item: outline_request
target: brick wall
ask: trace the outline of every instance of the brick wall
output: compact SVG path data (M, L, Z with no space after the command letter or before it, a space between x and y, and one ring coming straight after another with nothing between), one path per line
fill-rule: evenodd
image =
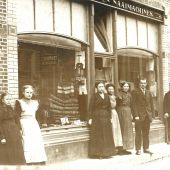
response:
M8 30L7 43L8 43L7 52L8 57L7 64L8 68L7 66L8 84L8 91L12 94L14 98L18 98L18 54L17 37L17 33L16 24L17 26L16 19L16 5L15 0L7 0L8 4L7 2L7 26Z
M18 96L18 62L17 57L18 59L17 52L17 41L16 22L16 9L14 4L15 0L0 0L0 92L6 91L10 92L13 96L15 98L19 97Z
M0 0L0 91L4 91L8 90L8 85L7 68L7 55L8 51L7 46L7 18L6 20L7 16L7 7L6 0Z

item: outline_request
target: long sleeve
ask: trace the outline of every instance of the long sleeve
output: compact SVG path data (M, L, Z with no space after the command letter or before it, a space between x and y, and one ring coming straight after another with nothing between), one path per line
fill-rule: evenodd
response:
M89 106L88 115L88 119L91 119L92 117L93 110L94 108L94 97L95 99L94 94L91 98Z
M4 111L0 110L0 140L1 140L5 138L3 127L2 125L3 121L2 123L3 119L3 112Z
M170 101L169 98L169 93L166 93L164 97L163 106L164 115L165 113L169 113L170 114L169 112L170 108L169 110L170 105L169 107L169 102L167 101Z
M40 102L39 101L39 106L37 111L36 114L36 118L40 125L43 124L47 124L47 122L48 112L47 107L46 107Z
M15 117L15 121L19 128L20 129L21 129L20 118L21 112L22 112L20 104L18 100L17 99L15 105L14 109Z
M150 101L152 113L152 117L153 119L155 114L154 111L155 113L154 107L153 100L151 92L149 92L150 94Z
M137 94L137 93L134 89L134 92L133 90L131 94L132 96L131 103L131 107L133 118L140 116L138 114L137 101L138 103Z

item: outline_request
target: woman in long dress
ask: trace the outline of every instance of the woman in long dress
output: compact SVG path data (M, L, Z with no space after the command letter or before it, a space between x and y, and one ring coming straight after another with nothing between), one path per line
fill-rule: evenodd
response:
M3 93L2 95L1 93L0 112L0 164L3 165L21 165L25 164L24 151L23 153L22 139L20 131L20 128L19 119L11 106L11 103L12 99L11 95L7 93Z
M28 164L45 164L45 163L47 159L44 146L42 137L41 132L38 121L36 119L36 115L40 107L38 101L36 100L32 100L33 92L33 87L29 85L25 85L23 88L23 98L17 101L16 102L16 106L15 108L20 117L20 122L22 130L23 143L24 153L27 165Z
M134 141L133 128L132 120L131 103L131 95L129 91L130 89L130 84L127 82L123 82L121 85L121 89L118 95L117 102L117 110L119 118L121 128L123 143L123 149L125 154L131 154L131 152L126 150L131 149L133 149L134 145Z
M115 108L116 106L116 96L114 95L115 87L113 84L107 84L106 87L107 92L110 98L111 106L112 121L112 125L113 137L115 146L118 150L118 154L120 154L122 146L123 146L122 136L121 131L119 119L118 114Z
M104 158L109 157L115 154L115 150L113 138L112 134L111 115L111 106L109 96L106 94L104 92L105 86L104 88L104 83L101 82L96 84L97 92L93 97L91 101L90 111L90 115L89 124L91 125L90 132L89 151L89 156L95 158Z

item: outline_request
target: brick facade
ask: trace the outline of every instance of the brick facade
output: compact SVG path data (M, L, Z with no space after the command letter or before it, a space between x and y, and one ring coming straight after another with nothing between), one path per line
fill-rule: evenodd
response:
M14 3L16 2L13 0L0 0L0 90L1 92L6 91L10 92L13 96L15 98L19 97L18 96L18 62L17 57L18 59L17 52L17 40L16 21L16 9Z

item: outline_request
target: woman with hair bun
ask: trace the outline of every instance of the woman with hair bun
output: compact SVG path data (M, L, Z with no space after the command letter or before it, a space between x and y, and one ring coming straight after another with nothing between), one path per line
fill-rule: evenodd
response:
M19 119L17 115L14 111L11 105L12 100L12 96L10 94L6 93L2 93L1 95L0 108L0 165L21 165L25 164L25 160L24 155L22 143L22 137L20 133L20 126Z
M118 152L117 154L120 154L122 149L123 144L121 131L119 119L118 114L115 108L116 108L116 97L114 93L115 93L115 86L112 84L107 84L106 87L107 92L110 98L111 106L112 122L112 126L113 136L115 147L117 148Z
M89 156L93 158L106 158L110 157L115 154L115 150L112 132L111 115L111 106L109 97L105 92L104 94L105 88L105 86L103 82L97 82L96 85L97 93L94 94L91 101L90 105L89 114L90 133L89 150Z
M34 100L32 99L34 90L33 91L33 87L30 85L25 85L22 90L23 96L23 98L19 100L16 101L16 105L15 107L16 111L20 117L20 122L21 124L23 141L24 153L27 165L28 164L37 164L44 165L46 161L47 160L44 146L42 137L41 132L38 121L36 120L38 112L41 116L43 116L43 112L40 112L40 106L37 100Z
M118 94L117 101L117 110L119 118L121 128L123 143L123 147L122 154L130 154L132 153L126 150L130 149L133 149L134 145L134 141L133 130L132 118L131 105L132 99L130 91L130 84L127 82L125 81L121 83L121 88Z

